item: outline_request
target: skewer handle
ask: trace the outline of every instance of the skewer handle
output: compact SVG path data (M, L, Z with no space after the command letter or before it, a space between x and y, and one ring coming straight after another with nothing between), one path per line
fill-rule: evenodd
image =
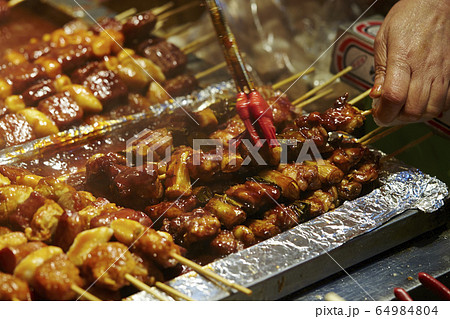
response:
M403 127L405 125L397 125L399 126L394 126L384 131L379 134L372 137L361 143L364 146L375 142L384 137L393 133Z
M211 42L215 39L215 34L213 33L209 33L205 35L188 44L184 47L181 49L185 55L189 54L199 49L207 44Z
M344 69L332 77L322 84L314 88L306 93L302 96L297 99L297 103L298 103L305 100L313 95L317 92L326 87L335 81L335 80L344 75L352 70L352 66L348 66L348 67Z
M333 92L333 89L329 88L331 89L328 89L302 102L298 102L298 100L293 101L293 103L292 103L296 108L297 112L299 111L305 106Z
M221 69L226 67L226 63L225 61L221 63L203 71L196 74L195 77L198 80L211 74Z
M195 300L177 290L161 282L157 282L159 281L155 282L155 287L175 297L189 301L195 301Z
M8 7L11 8L23 2L24 1L26 0L12 0L8 2Z
M348 102L348 103L352 105L358 102L366 97L370 94L371 89L369 89L367 90L354 98Z
M433 132L429 132L423 136L409 143L397 150L390 154L386 156L381 159L382 162L385 162L394 157L415 146L421 143L426 140L432 136L433 136Z
M283 86L284 85L300 78L315 71L315 68L313 67L308 68L308 69L293 75L287 78L276 83L271 87L275 90L276 90Z
M172 257L182 264L183 264L191 268L200 274L215 280L225 285L233 288L247 295L251 295L253 291L249 289L238 284L232 282L228 280L209 270L204 268L192 261L180 255L173 253L172 252L171 257Z
M69 287L81 297L86 299L90 301L102 301L102 300L75 284L71 284L71 287Z
M373 111L371 108L370 110L368 110L361 112L362 117L363 116L367 116L373 113L371 112Z
M152 288L141 281L137 279L129 274L125 274L125 279L127 280L137 288L148 293L156 298L161 301L167 301L169 300L165 298L159 294L155 292Z

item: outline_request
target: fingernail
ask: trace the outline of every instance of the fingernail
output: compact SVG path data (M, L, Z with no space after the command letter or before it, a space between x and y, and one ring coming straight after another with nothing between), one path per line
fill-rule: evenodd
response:
M381 96L381 92L382 86L381 84L377 84L376 86L375 84L371 90L369 95L373 98L376 98Z

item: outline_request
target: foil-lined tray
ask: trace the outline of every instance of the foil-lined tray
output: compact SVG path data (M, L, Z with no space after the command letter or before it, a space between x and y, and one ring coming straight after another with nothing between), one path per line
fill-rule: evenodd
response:
M416 169L392 159L383 165L379 180L380 186L368 194L357 199L345 202L337 208L270 239L211 263L207 267L224 277L254 290L253 296L248 297L220 285L192 272L173 279L168 284L196 300L249 299L265 299L284 296L291 291L284 290L283 286L294 286L306 273L288 277L290 282L279 281L277 292L266 293L261 283L272 278L285 278L279 275L301 267L309 262L328 255L341 246L358 236L369 233L401 213L413 209L428 213L435 212L444 205L444 200L449 198L449 191L444 183ZM69 172L74 173L77 168L71 166L75 157L86 159L101 146L103 151L109 147L113 150L124 146L126 140L144 128L152 126L158 118L181 107L192 110L201 109L220 100L234 97L234 85L230 82L223 82L209 87L186 97L178 98L175 102L150 107L151 113L142 113L103 123L95 127L87 126L60 133L56 136L44 138L0 152L0 164L12 164L28 168L37 173L35 169L45 167L46 173L56 175ZM132 300L154 300L149 294L142 292L126 298Z

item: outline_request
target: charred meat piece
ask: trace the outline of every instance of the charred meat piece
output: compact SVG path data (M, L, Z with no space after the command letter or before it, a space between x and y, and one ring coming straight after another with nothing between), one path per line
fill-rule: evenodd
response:
M348 179L344 178L337 186L337 190L338 192L339 198L346 200L351 200L356 198L361 194L362 188L362 184L356 181L349 181Z
M58 200L58 204L66 211L72 211L77 212L83 209L97 200L92 194L88 192L82 191L73 192L69 191L62 194Z
M36 64L26 62L16 65L9 65L0 70L0 78L4 79L12 88L12 94L20 94L27 88L34 84L39 80L45 77L46 75L42 67Z
M78 294L71 290L71 285L74 284L82 286L84 282L79 273L79 269L71 262L65 254L59 254L47 260L36 269L34 279L34 288L38 294L48 300L72 300L76 298Z
M0 187L0 223L4 223L8 221L8 217L15 212L20 205L25 202L33 191L31 187L20 185L7 185Z
M82 85L88 88L101 103L105 108L124 102L126 102L127 98L128 91L127 87L122 79L112 71L99 69L94 71L87 76Z
M54 85L52 80L46 80L39 83L33 85L24 91L22 95L23 100L27 106L36 106L40 101L49 97L56 94L56 89Z
M155 223L162 218L165 218L170 220L176 218L182 214L192 211L196 207L198 203L196 196L192 195L192 196L181 198L175 201L166 201L150 206L146 207L145 211L151 219L155 221Z
M36 138L36 137L30 124L26 120L24 115L18 114L7 114L0 119L0 148L4 148L25 143L32 140Z
M158 232L153 229L148 228L138 240L135 244L136 249L150 259L160 266L164 268L173 267L178 263L171 256L173 253L180 254L181 250L179 246L174 243L172 238L170 234L162 232Z
M98 34L107 29L117 31L122 31L122 23L116 19L112 17L103 17L99 19L96 21L98 22L93 24L90 28L90 30Z
M164 222L162 229L172 235L176 243L184 247L189 247L194 244L207 242L211 240L219 233L221 225L219 219L210 213L202 209L197 209L190 213L184 213L177 217L171 220L167 219Z
M92 228L104 226L109 226L112 221L118 219L129 219L134 220L140 223L146 227L151 227L153 223L151 219L147 215L142 212L126 208L115 211L107 211L91 219L90 223L90 227Z
M53 237L53 243L60 247L65 251L69 249L78 234L90 228L90 221L97 216L107 212L117 211L119 209L104 198L97 198L96 200L79 211L66 210L60 217L56 230Z
M38 110L45 114L56 124L58 128L66 128L71 125L82 119L83 115L83 110L69 94L65 92L61 92L47 98L39 102Z
M277 235L281 233L281 229L277 226L270 220L261 220L257 219L255 220L249 220L247 224L248 224L248 228L250 229L257 239L261 240L268 239Z
M124 23L122 27L122 31L126 39L129 41L136 39L144 38L148 37L150 33L154 28L156 24L157 20L157 16L153 14L150 10L148 10L135 15L131 17Z
M54 234L58 224L60 216L65 212L54 200L46 199L43 205L35 212L31 221L29 227L25 228L25 232L26 236L29 240L39 241L50 242L53 235Z
M296 120L296 124L298 127L302 127L310 125L321 125L328 131L343 131L348 133L352 133L357 128L362 126L364 122L364 117L359 110L355 108L346 102L348 98L348 92L345 95L337 99L333 107L328 109L324 113L313 112L308 115L302 116Z
M300 195L300 189L298 183L292 178L278 171L274 170L265 170L261 172L260 171L259 176L265 181L277 185L281 190L281 195L286 198L292 200L298 199Z
M44 56L56 60L61 66L63 73L69 73L73 70L83 65L94 57L91 46L86 46L79 44L68 44L67 46L61 47L52 48L49 53Z
M186 95L190 93L199 87L198 81L194 76L187 74L183 74L175 77L176 78L169 79L163 84L164 88L171 97L176 97Z
M318 171L318 175L321 183L323 184L321 185L331 185L339 183L342 179L344 175L344 173L337 167L331 163L327 159L322 161L315 162L311 161L305 161L304 164L308 166L316 166Z
M187 58L185 54L175 45L169 42L165 41L161 41L154 44L141 49L140 54L145 57L149 59L158 66L159 66L164 74L167 78L171 78L176 76L184 72L187 62Z
M237 240L232 231L228 230L223 230L211 241L210 246L212 250L215 254L223 256L231 254L243 249L245 245L241 241Z
M8 274L0 273L0 301L11 301L16 300L27 301L31 301L31 296L28 284L24 281L12 275Z
M71 73L71 77L70 77L73 83L82 84L86 79L89 75L95 71L102 70L106 70L103 66L99 61L92 61L77 68Z
M369 183L374 181L378 178L379 170L379 162L380 156L372 152L366 152L363 158L354 169L349 172L348 177L349 180L358 182L362 184Z
M76 193L75 189L71 186L53 177L42 177L39 181L34 189L37 193L38 192L48 199L51 199L58 202L62 196L66 193Z
M136 136L132 142L131 146L126 149L127 154L132 156L134 158L149 162L158 162L163 160L166 155L168 150L170 150L173 144L173 140L172 133L165 128L154 130L145 130L140 133Z
M240 119L239 115L236 115L228 120L225 124L225 127L218 130L212 133L209 137L212 139L218 139L223 143L224 147L228 147L229 145L229 141L245 131L245 126L244 122Z
M328 160L342 170L343 172L347 172L353 167L362 159L364 155L368 148L362 147L346 147L344 148L338 148L334 150L332 154L328 159Z
M301 201L310 206L309 211L311 219L318 216L330 210L335 208L337 204L338 195L337 188L333 186L326 190L322 190L320 189L315 191L305 199Z
M25 202L19 205L17 209L13 214L9 215L8 221L11 226L16 229L23 231L30 226L31 221L35 213L40 207L44 205L46 198L37 192L33 191Z
M258 90L266 100L268 104L272 109L273 119L274 124L278 129L283 127L286 122L293 120L295 114L293 111L293 107L287 96L283 94L279 91L275 91L269 86L258 87Z
M24 168L12 166L2 165L0 165L0 174L1 174L6 177L10 180L12 184L16 184L17 179L27 175L32 175L32 173Z
M226 228L231 229L235 226L241 224L246 220L247 214L241 208L237 206L227 202L226 198L220 196L216 196L210 200L206 205L204 209L209 212L216 216L220 221Z
M236 239L244 244L245 247L248 247L256 243L255 235L253 233L247 226L243 225L239 225L233 228L233 234Z
M272 204L280 198L281 192L279 188L273 185L252 181L248 181L243 184L233 186L226 191L226 195L244 206L242 208L248 212L257 212L262 208Z
M42 248L46 246L46 244L42 242L28 242L18 246L12 247L6 247L0 250L0 271L8 273L13 274L15 268L20 262L24 258L31 253Z
M310 147L316 146L319 152L323 152L328 151L330 147L328 144L328 133L322 126L318 125L317 126L305 127L292 127L285 129L282 133L277 135L277 139L283 139L295 142L293 145L288 144L288 160L297 162L299 160L303 160L298 158L301 151L304 146ZM307 143L312 143L315 145L304 145Z
M94 194L108 198L119 204L126 205L133 208L140 209L152 204L159 202L163 194L163 188L161 183L158 178L158 170L157 165L150 164L138 167L131 167L124 165L121 158L110 153L102 156L90 159L86 165L86 186Z
M311 190L315 190L321 188L321 183L317 166L308 165L296 163L281 165L279 169L282 174L291 178L296 181L301 191Z
M138 264L136 260L124 244L117 242L109 242L105 243L101 243L92 249L87 256L82 266L82 270L90 282L96 281L96 284L104 288L115 291L130 284L125 278L125 274L129 274L133 276L138 277L145 282L149 283L149 278L146 278L148 274L146 269L142 264Z
M53 244L54 244L66 251L70 248L76 236L81 232L89 228L89 226L85 223L83 218L75 211L65 211L60 217L53 238Z
M24 56L28 61L32 62L43 56L47 54L51 51L52 48L48 42L42 41L37 41L35 42L31 42L20 48L19 48L18 52L24 55Z
M284 204L280 204L280 205L268 211L264 215L264 219L271 222L283 231L287 230L298 225L300 221L298 214L289 206L285 206Z

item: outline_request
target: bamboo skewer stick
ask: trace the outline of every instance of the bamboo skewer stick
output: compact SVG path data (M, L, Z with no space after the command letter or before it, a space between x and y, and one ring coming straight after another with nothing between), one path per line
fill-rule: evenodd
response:
M352 66L348 66L348 67L344 69L332 77L322 84L317 86L303 95L296 100L298 100L297 104L298 103L310 97L322 89L333 83L335 80L344 75L352 70Z
M131 8L129 9L124 11L118 14L114 17L116 19L114 20L120 21L133 15L137 12L137 9L135 8Z
M196 74L194 77L198 80L211 74L217 71L226 67L226 63L225 61L221 63L207 69Z
M369 89L359 95L348 102L348 103L352 105L358 102L366 97L370 94L371 89Z
M173 2L169 2L161 6L151 9L151 12L156 15L159 16L161 16L162 13L170 9L174 6L174 4Z
M127 280L137 288L148 293L156 298L161 301L169 301L168 299L162 296L158 293L151 287L147 285L141 281L137 279L129 274L125 274L125 279Z
M327 95L333 92L334 90L330 88L322 92L321 92L314 96L302 102L298 101L298 99L292 102L292 103L296 108L297 113L299 111L305 106Z
M373 109L369 109L371 110L362 111L361 114L361 115L366 116L370 115L371 114L372 114Z
M377 127L377 128L368 133L360 138L355 142L360 143L361 143L368 139L377 134L385 129L385 127Z
M379 161L384 162L385 162L396 156L413 147L419 144L433 136L433 132L429 132L421 137L416 139L400 148L399 149L384 157Z
M217 281L227 286L235 289L248 295L252 295L252 290L230 281L207 269L204 268L192 261L184 257L174 253L170 255L179 262L191 268L198 273L204 276Z
M186 55L195 51L209 43L213 42L215 38L215 34L213 33L209 33L205 35L188 44L181 49Z
M8 7L11 8L23 2L24 1L26 0L12 0L8 2Z
M84 298L90 301L103 301L77 285L75 284L71 284L70 288L75 292Z
M291 82L303 76L311 73L315 71L315 67L311 67L306 70L293 75L272 85L272 88L275 90L279 89L281 87L286 84Z
M179 7L161 14L160 14L158 18L161 20L165 20L172 16L181 12L200 5L198 1L193 1Z
M157 282L159 281L155 282L155 287L175 297L189 301L195 301L195 300L177 290L161 282Z
M193 22L188 22L190 23L186 23L180 26L176 26L170 29L167 33L162 33L163 37L167 39L173 36L177 35L181 35L184 33L188 32L189 30L194 24Z
M405 125L397 125L399 126L394 126L382 132L381 133L370 138L361 143L363 145L367 145L373 143L386 136L398 130L404 126Z

